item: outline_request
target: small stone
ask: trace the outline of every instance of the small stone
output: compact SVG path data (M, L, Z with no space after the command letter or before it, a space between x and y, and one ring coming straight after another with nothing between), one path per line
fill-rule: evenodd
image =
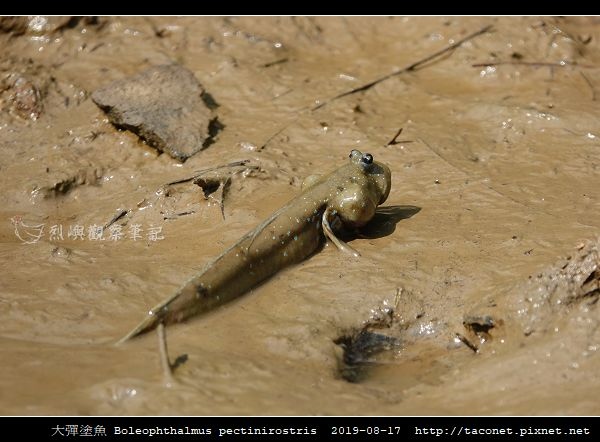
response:
M134 76L116 81L92 93L92 100L104 111L115 126L127 129L135 133L156 149L167 153L173 158L184 161L213 142L213 136L223 127L212 112L217 105L201 86L192 72L180 65L171 64L152 67Z

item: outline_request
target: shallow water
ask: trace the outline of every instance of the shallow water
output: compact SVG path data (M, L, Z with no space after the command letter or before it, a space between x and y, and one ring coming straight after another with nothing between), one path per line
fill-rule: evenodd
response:
M530 280L599 235L600 94L600 32L594 18L443 17L297 18L114 18L53 30L0 35L2 78L20 74L40 90L41 112L36 120L16 111L8 89L0 93L0 267L0 391L0 414L140 414L249 415L598 414L600 329L597 295L545 311L538 322L521 311ZM297 194L304 176L328 172L344 162L353 147L369 153L392 168L392 190L385 206L400 206L381 216L350 244L363 255L356 261L328 245L305 262L281 272L239 300L210 314L167 329L171 358L186 354L188 360L175 370L176 385L164 386L154 333L118 347L111 345L141 320L148 309L166 297L217 254ZM220 105L217 112L224 126L215 143L182 164L141 143L133 133L116 130L88 97L93 90L150 66L175 61L189 68ZM361 383L348 383L337 373L341 350L333 341L348 330L360 328L385 301L394 307L393 323L385 332L400 339L400 345L373 358ZM220 207L193 184L161 193L163 184L192 175L194 171L245 159L260 166L261 173L234 177L221 214ZM420 68L391 77L366 90L337 99L332 98L415 62L490 24L493 28ZM121 240L91 240L87 228L108 223L120 209L130 210ZM467 315L491 315L498 321L484 343L462 325ZM69 226L84 226L83 240L68 237ZM476 354L456 338L457 332L480 348ZM17 236L32 239L43 223L41 238L27 245ZM142 228L136 241L131 237L134 224ZM50 229L63 225L63 238ZM387 145L401 127L396 144ZM473 64L503 62L490 67Z

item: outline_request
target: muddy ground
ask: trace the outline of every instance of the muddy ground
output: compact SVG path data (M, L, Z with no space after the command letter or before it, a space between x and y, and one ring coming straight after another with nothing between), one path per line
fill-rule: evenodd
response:
M457 414L496 415L599 414L600 377L599 243L600 225L600 25L597 18L476 17L144 18L53 19L2 19L0 27L0 268L0 414L389 415ZM392 190L384 209L352 244L362 255L357 261L328 246L303 263L283 271L241 299L211 314L168 328L170 357L188 356L175 371L176 384L164 386L155 333L117 347L112 344L140 321L149 308L170 294L214 256L298 193L305 175L328 172L345 161L352 147L369 153L392 168ZM175 62L188 68L219 105L215 111L223 126L210 145L183 163L149 146L129 131L115 128L89 96L98 89L150 67ZM258 169L234 175L221 212L217 194L205 199L201 188L189 182L167 192L163 185L203 169L246 159ZM95 238L92 226L105 226L121 211L122 238ZM403 69L455 43L456 47L408 71ZM398 72L362 90L361 86Z

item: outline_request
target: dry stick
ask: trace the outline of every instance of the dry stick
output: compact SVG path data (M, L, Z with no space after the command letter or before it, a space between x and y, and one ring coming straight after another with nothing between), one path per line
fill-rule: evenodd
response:
M355 93L364 91L388 79L403 73L413 71L424 64L444 54L457 48L466 42L476 37L489 31L492 27L492 25L487 25L481 29L436 52L413 63L405 67L358 87L346 92L340 94L312 108L313 111L318 109L335 100Z
M586 82L589 86L592 92L592 101L596 101L596 90L590 79L582 72L580 72L581 75Z
M166 333L164 324L162 322L158 325L157 329L159 344L159 351L161 366L166 386L171 386L175 381L173 377L173 367L169 360L168 353L166 337Z
M296 116L293 120L284 126L272 135L263 143L259 149L260 150L261 150L266 147L267 143L268 144L276 137L280 134L292 124L296 122L298 118L298 116Z
M221 169L227 168L231 168L244 166L251 161L249 160L240 160L242 161L237 161L223 165L218 166L194 171L195 175L188 177L180 179L167 183L162 186L167 186L184 183L191 181L197 178L206 173Z
M289 61L289 59L287 58L283 58L274 61L263 64L262 67L266 68L279 64L285 63Z
M401 127L396 133L392 139L387 143L386 143L384 147L390 146L402 143L411 143L414 141L410 140L404 140L398 141L397 137L398 138L399 137L403 130L403 127Z
M194 209L189 211L186 211L173 214L166 214L163 216L163 220L165 220L169 219L169 220L173 219L177 219L182 216L190 215L195 213Z
M397 141L396 141L398 137L402 132L403 131L403 127L400 127L398 131L396 133L388 143L386 143L386 146L394 145L397 144Z
M476 345L475 345L469 341L466 337L459 333L455 333L456 338L458 339L465 345L475 353L479 353L479 350Z
M103 230L106 230L113 224L124 216L130 211L126 209L117 209L117 212L111 219L103 228Z
M440 50L409 65L361 86L340 94L313 107L307 110L314 111L323 107L333 101L346 96L369 89L377 84L395 76L406 72L413 71L424 64L440 56L457 48L466 42L491 30L492 25L487 25L479 30ZM307 109L304 109L290 122L285 125L271 136L261 145L261 149L265 147L276 137L298 120L299 116Z
M475 67L485 67L489 66L510 65L519 65L535 67L565 67L570 66L582 68L587 68L592 69L597 68L597 66L566 62L537 62L515 61L489 61L491 62L475 63L470 66Z

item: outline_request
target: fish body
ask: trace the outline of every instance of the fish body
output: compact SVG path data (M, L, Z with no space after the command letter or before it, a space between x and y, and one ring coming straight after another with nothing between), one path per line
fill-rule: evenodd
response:
M216 258L207 264L204 269L184 283L173 295L150 310L147 317L119 342L124 341L155 328L160 323L169 324L181 322L193 316L213 310L217 307L242 295L281 269L304 260L318 249L325 235L342 250L358 256L357 252L336 237L330 225L340 221L344 226L354 228L364 225L374 216L376 207L387 199L390 190L391 173L388 167L373 160L372 156L353 150L347 163L329 174L321 177L313 176L306 180L303 192L277 211Z

